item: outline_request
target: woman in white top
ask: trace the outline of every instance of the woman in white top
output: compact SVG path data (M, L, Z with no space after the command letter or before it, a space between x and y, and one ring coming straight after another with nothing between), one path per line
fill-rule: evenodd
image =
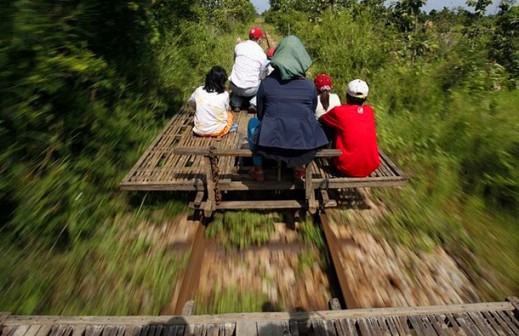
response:
M341 105L340 99L338 95L330 92L333 87L332 81L329 75L325 74L319 74L314 81L318 94L318 102L315 113L317 119L330 110L335 107Z
M194 125L193 130L195 134L202 136L214 137L226 135L233 125L234 115L230 112L229 95L225 88L227 77L226 70L217 65L212 67L206 75L205 81L205 85L197 88L188 100L188 104L196 110L194 118Z

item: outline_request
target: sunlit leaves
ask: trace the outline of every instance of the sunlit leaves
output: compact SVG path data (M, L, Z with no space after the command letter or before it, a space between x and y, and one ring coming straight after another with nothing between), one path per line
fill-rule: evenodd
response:
M475 14L478 16L482 16L485 14L485 10L491 3L492 5L492 0L467 0L466 3L469 7L474 7Z

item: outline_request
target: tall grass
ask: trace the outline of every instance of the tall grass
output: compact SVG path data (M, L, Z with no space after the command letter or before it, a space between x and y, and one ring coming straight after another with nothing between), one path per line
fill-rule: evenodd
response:
M243 249L252 246L257 246L268 242L270 235L274 230L274 220L272 216L267 213L245 211L233 212L227 211L224 213L217 213L206 233L208 237L215 238L223 244L226 248Z
M160 314L161 309L169 303L174 287L171 285L187 264L188 254L169 253L167 240L158 240L153 236L142 235L152 228L153 224L142 220L134 224L131 212L100 223L101 227L90 239L76 242L71 250L63 251L56 249L49 250L46 246L31 244L24 247L14 245L3 235L0 241L0 253L2 254L0 290L3 294L0 298L0 306L2 310L20 314L106 315Z
M31 81L22 81L23 72L12 68L9 59L23 47L33 48L29 40L15 40L21 45L0 45L0 63L8 66L1 76L10 76L8 90L2 86L2 118L0 134L4 149L1 153L0 202L2 206L0 213L0 251L2 258L0 269L0 310L26 314L74 314L83 315L142 314L159 314L161 309L171 298L176 278L187 261L186 256L170 253L167 245L136 234L137 230L145 232L173 217L186 206L183 196L166 193L149 194L118 192L118 184L166 122L197 86L202 85L205 74L213 64L221 64L230 72L234 44L238 35L244 38L248 30L242 26L226 33L218 28L185 21L153 43L134 41L142 49L139 58L129 50L117 54L108 61L79 42L76 35L54 36L50 31L48 41L74 47L84 58L75 58L62 47L54 50L59 55L49 61L44 48L35 50L41 59L36 69L26 66L31 60L20 53L16 63L34 74ZM44 26L24 26L26 36L45 34L54 27L47 16L41 15ZM18 99L21 94L40 95L34 99ZM146 16L143 6L131 9ZM33 12L23 12L24 3L19 2L23 17ZM108 54L111 50L104 45L98 47Z
M469 41L458 26L428 31L424 38L430 47L417 57L410 58L406 38L375 18L343 11L339 13L325 15L319 23L309 23L294 33L300 35L315 59L310 74L325 71L330 73L336 84L334 89L344 98L345 85L350 79L359 78L367 80L370 87L368 102L375 107L379 145L411 178L408 187L396 190L380 190L376 193L389 206L390 212L379 226L380 233L397 243L402 243L417 249L428 250L435 244L440 244L451 252L472 276L484 298L500 300L519 291L519 255L515 241L519 241L518 211L519 207L519 179L517 167L519 163L519 116L517 112L518 90L510 89L510 76L502 67L486 57L487 37Z
M158 41L156 26L147 26L133 45L122 27L118 31L125 38L116 55L111 55L108 35L92 46L98 54L87 50L80 30L67 30L72 23L64 19L55 25L51 16L37 15L33 6L16 21L11 14L2 26L8 28L13 43L0 45L0 64L6 67L2 78L19 86L2 87L2 119L0 134L5 149L1 153L0 198L2 202L0 237L0 310L29 314L157 314L170 297L173 281L186 264L186 256L171 255L166 247L133 232L154 226L179 212L183 202L167 199L172 196L117 193L116 186L161 128L195 88L203 83L204 75L212 65L219 64L230 72L236 38L245 39L249 26L233 22L224 29L182 20ZM345 11L321 14L321 21L307 22L305 15L292 16L298 21L287 28L286 22L277 24L282 34L294 33L302 39L315 61L308 75L326 71L333 76L336 91L344 99L345 86L353 77L367 80L371 88L369 100L376 110L379 144L411 178L409 186L398 190L381 190L376 193L391 209L378 228L389 240L426 250L434 243L446 247L469 270L485 297L499 300L519 293L518 217L519 159L519 122L517 90L509 90L509 73L486 57L486 40L467 41L460 27L425 32L430 47L411 61L407 40L382 21L365 13ZM233 245L244 246L264 241L262 224L242 213L224 219L213 228L229 232ZM257 309L257 302L247 295L231 305L237 309ZM224 303L215 303L215 311L229 311L224 302L233 302L230 293L218 293ZM130 17L145 20L147 11L133 8ZM85 23L85 27L103 23L97 15ZM123 5L114 7L122 19L128 16ZM307 228L306 237L316 241L318 234ZM38 27L26 26L33 18L38 18ZM21 28L26 39L20 39L16 28ZM106 2L96 10L111 6ZM138 57L130 51L140 50Z

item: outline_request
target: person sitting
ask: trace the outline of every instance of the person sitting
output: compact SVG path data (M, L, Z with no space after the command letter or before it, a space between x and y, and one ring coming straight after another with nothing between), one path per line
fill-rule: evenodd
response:
M188 105L195 109L193 132L200 136L216 137L224 135L228 133L233 125L234 115L230 112L229 95L225 87L227 76L225 69L215 64L206 75L205 80L205 85L199 87L193 92L188 101Z
M333 158L332 162L335 168L341 173L347 176L356 177L364 177L368 176L379 167L380 161L377 144L374 113L373 108L365 103L369 90L367 83L360 79L356 79L348 83L346 97L346 105L342 105L334 108L321 116L318 120L324 125L335 129L335 147L342 151L342 155L338 157Z
M312 62L310 57L299 38L292 35L283 39L277 47L271 62L274 71L262 81L257 94L257 116L249 121L248 127L249 145L254 154L253 159L254 166L250 172L253 178L259 181L264 179L262 164L263 157L274 160L284 162L288 168L292 168L295 180L301 180L305 174L304 167L314 159L317 149L327 145L328 141L322 128L316 119L314 114L317 104L317 91L311 80L305 78L305 74Z
M261 81L266 75L267 67L268 63L267 56L262 48L259 44L263 36L263 31L258 27L254 27L249 32L249 40L244 41L237 44L234 49L234 64L229 78L231 91L231 104L234 112L239 112L241 108L249 104L249 111L255 113L256 109L256 94Z
M340 97L335 93L331 93L333 86L332 78L328 75L323 73L318 75L314 80L315 85L318 93L318 100L317 107L315 113L317 119L330 110L335 107L341 105Z

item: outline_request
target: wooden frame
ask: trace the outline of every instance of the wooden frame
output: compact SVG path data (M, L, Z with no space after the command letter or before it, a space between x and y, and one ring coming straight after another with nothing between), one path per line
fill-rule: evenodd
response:
M186 308L187 315L159 316L28 316L0 313L0 330L7 335L44 336L52 336L72 333L78 336L115 334L120 335L236 335L245 336L268 335L307 335L311 334L334 335L454 335L519 335L519 327L517 297L509 297L506 302L472 303L467 304L409 307L352 309L342 310L338 306L335 310L298 312L246 313L211 315L194 315Z
M126 176L120 184L120 190L149 191L196 191L196 198L190 205L194 208L202 209L207 217L214 211L220 209L246 209L307 208L313 214L318 208L336 206L337 202L329 197L328 190L335 189L373 187L401 186L407 184L408 178L389 158L384 152L379 151L381 165L371 176L363 178L355 178L335 176L329 159L342 153L336 149L324 149L319 151L314 161L307 167L304 183L294 183L290 178L282 179L279 168L276 176L268 176L264 182L257 182L249 176L245 161L253 155L248 147L246 134L247 124L252 115L242 112L236 115L235 119L239 126L237 131L218 138L199 137L193 134L192 129L193 112L185 106L169 122ZM217 199L220 193L230 193L238 191L297 191L302 190L305 194L300 198L275 201L268 200L251 202L238 201L234 200L222 202ZM213 163L218 161L217 168Z

